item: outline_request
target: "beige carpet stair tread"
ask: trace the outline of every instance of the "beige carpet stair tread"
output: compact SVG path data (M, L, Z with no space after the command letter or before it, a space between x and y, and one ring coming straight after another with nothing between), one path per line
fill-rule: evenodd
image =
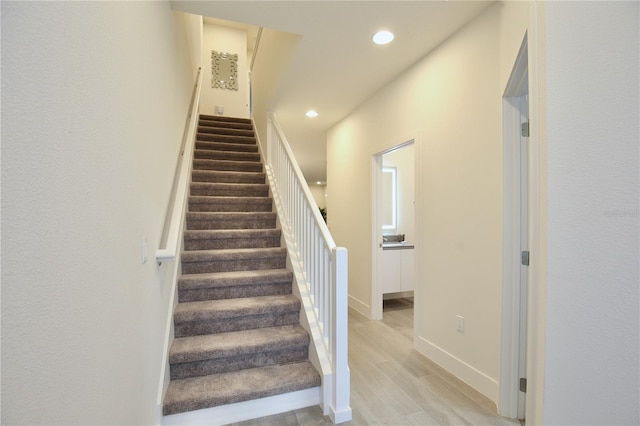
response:
M283 256L286 256L286 248L280 247L275 248L256 248L234 249L194 250L196 251L184 251L182 255L183 262L192 262L216 260L217 261L232 260L240 258L265 259Z
M222 230L186 230L184 234L185 238L194 239L204 239L219 238L223 239L228 238L254 238L280 236L281 232L279 229L232 229L230 230L224 229Z
M231 220L243 219L248 218L275 218L277 213L271 212L187 212L187 217L189 217L198 220L209 220L211 219L220 221Z
M238 172L263 172L263 165L259 162L236 161L230 160L225 160L217 159L219 160L205 159L194 159L193 164L193 170L233 171Z
M300 309L300 302L294 295L278 295L276 296L266 296L245 298L213 300L179 303L174 310L174 319L175 323L191 322L198 321L208 321L220 319L227 319L237 317L244 317L253 315L274 314L294 311Z
M229 151L238 152L250 152L255 153L259 152L258 146L250 144L242 143L238 144L229 142L201 141L196 141L196 149L211 150Z
M179 277L178 284L179 290L183 290L214 287L235 286L261 284L268 284L282 282L291 281L293 277L293 273L289 270L285 269L274 269L270 270L259 270L243 271L219 272L200 274L185 274Z
M189 197L188 205L191 212L273 212L273 199L262 194L260 196L248 197L244 196L212 195L201 195Z
M204 114L200 114L199 117L200 120L208 120L210 121L221 122L247 124L251 124L251 120L247 118L243 118L227 116L215 115Z
M240 331L207 335L184 337L175 339L170 351L169 363L180 363L251 354L256 352L280 350L307 345L309 341L309 334L299 325L289 325L285 326L261 328Z
M164 399L163 414L166 415L239 402L307 389L319 386L321 378L309 361L293 364L277 365L193 378L174 380L170 382Z
M233 122L211 119L201 117L199 121L199 127L205 127L212 128L210 127L223 128L228 128L249 130L253 130L253 127L250 121L244 122L239 122L237 121Z
M198 141L228 142L240 144L240 143L245 144L253 145L256 143L255 136L244 136L226 135L216 134L202 133L198 133L196 139Z
M242 172L226 171L204 170L192 170L192 182L217 182L222 183L226 182L231 183L237 182L250 183L265 183L266 176L264 172Z
M200 125L197 130L199 134L206 133L221 135L239 136L254 137L254 133L252 129L242 129L230 127L213 127L209 125L205 126Z
M204 150L202 149L194 149L194 158L199 159L213 159L224 160L252 162L260 162L260 157L259 153L236 152L232 151Z
M191 188L206 187L217 187L235 189L253 189L257 188L262 189L268 189L268 185L264 183L228 183L206 182L191 182Z

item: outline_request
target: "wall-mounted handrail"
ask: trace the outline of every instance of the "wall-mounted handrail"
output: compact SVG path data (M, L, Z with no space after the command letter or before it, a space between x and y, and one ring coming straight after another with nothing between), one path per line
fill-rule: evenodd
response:
M195 137L197 131L198 115L202 77L201 68L198 69L187 118L174 178L173 185L160 246L156 252L156 259L158 263L172 261L176 259L188 190Z
M308 316L312 335L324 374L323 388L325 409L336 423L341 423L352 419L350 404L350 375L348 365L348 298L347 250L335 244L283 132L274 115L270 114L267 121L268 130L266 170L278 215L305 311Z

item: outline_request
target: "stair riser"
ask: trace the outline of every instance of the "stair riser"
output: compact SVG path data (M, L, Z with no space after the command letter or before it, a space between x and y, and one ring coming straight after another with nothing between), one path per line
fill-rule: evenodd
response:
M192 173L192 182L215 183L235 183L258 184L265 184L265 173L229 173L212 171L194 170Z
M219 135L239 136L248 137L254 137L254 133L253 130L242 129L221 127L216 127L206 126L200 125L197 130L198 134L203 134L205 133Z
M286 257L282 256L278 257L274 257L255 259L218 260L214 259L210 261L188 262L182 261L182 270L183 274L191 274L217 272L241 271L248 270L256 270L279 269L286 267Z
M223 123L227 123L229 125L237 125L235 124L244 125L251 125L251 119L218 115L200 114L199 116L199 120L211 121Z
M255 145L256 141L255 137L240 136L224 135L219 135L203 133L198 133L195 141L227 142L237 144L244 144Z
M276 326L299 324L299 310L293 311L278 312L274 314L269 314L248 316L237 318L239 317L214 321L204 321L181 323L174 324L175 330L175 337L181 337L201 335L236 331Z
M189 203L189 211L194 212L267 212L271 212L273 209L272 202L270 199L268 203L238 203L234 202L222 203Z
M227 299L276 295L284 295L292 293L292 282L286 282L282 283L264 284L220 287L189 290L179 290L179 302L188 302Z
M282 364L305 361L308 357L308 346L289 348L277 351L264 352L239 356L209 360L176 364L171 364L170 369L171 380L222 373L250 368L262 367L269 365Z
M199 220L187 219L187 230L211 230L234 229L271 229L275 228L276 223L275 219L262 219L232 220L222 221L214 219L212 220Z
M192 184L190 188L190 194L193 196L210 196L233 197L266 197L269 195L267 186L250 186L238 185L238 187L230 187L225 185L207 184Z
M241 162L218 160L211 160L203 159L199 160L195 159L193 165L193 170L212 171L224 171L247 172L263 172L263 167L261 163L255 162Z
M205 239L200 238L194 239L189 239L185 236L184 245L184 250L207 250L230 249L257 248L267 248L280 247L281 243L280 235L276 237L240 238L227 238L221 239L217 238Z
M219 120L214 120L204 119L200 118L198 125L204 127L210 127L223 128L243 130L253 130L253 125L249 122L245 123L237 122L227 122Z
M260 162L260 155L256 153L235 152L229 151L200 150L199 150L199 149L194 151L194 158L197 159L224 160L232 161L255 162Z
M224 143L218 142L209 142L197 141L195 149L202 150L232 151L241 152L258 153L258 149L257 145L243 144Z

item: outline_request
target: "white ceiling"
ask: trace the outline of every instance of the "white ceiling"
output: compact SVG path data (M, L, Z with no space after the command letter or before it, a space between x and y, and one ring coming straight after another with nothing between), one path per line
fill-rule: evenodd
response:
M276 90L270 89L271 106L284 130L308 182L326 181L326 131L389 82L436 47L493 3L493 1L267 1L258 1L214 1L208 2L172 1L174 9L239 23L265 27L302 36L292 56L291 62ZM395 33L395 40L389 45L379 46L372 43L371 38L379 29L386 29ZM311 120L304 115L307 109L316 109L320 115ZM256 31L249 28L249 35Z

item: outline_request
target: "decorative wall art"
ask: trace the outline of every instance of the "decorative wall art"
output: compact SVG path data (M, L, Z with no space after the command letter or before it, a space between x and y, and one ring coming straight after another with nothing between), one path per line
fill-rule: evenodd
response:
M237 75L238 65L237 67L238 58L238 54L223 53L212 50L211 57L212 55L212 88L215 88L231 90L238 90L238 82Z

